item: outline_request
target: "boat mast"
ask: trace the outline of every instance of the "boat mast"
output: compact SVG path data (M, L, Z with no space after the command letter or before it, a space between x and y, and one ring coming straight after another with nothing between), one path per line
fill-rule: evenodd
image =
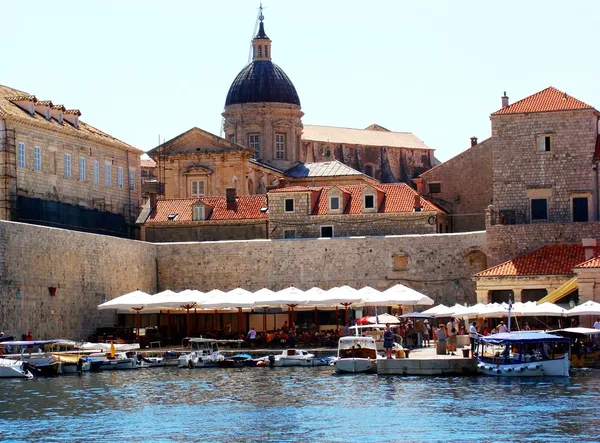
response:
M509 294L508 303L508 316L507 327L509 334L511 331L511 318L512 302L511 297Z

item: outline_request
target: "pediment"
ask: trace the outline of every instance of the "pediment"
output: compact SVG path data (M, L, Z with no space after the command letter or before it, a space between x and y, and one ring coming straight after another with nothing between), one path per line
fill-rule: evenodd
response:
M252 152L252 149L237 144L227 140L196 127L194 127L189 130L149 151L148 154L152 159L162 154L168 156L172 155L196 153L197 154L213 154L243 152L245 151Z
M213 170L207 167L200 164L195 163L188 166L183 170L183 174L195 174L193 173L204 174L209 175L213 173Z

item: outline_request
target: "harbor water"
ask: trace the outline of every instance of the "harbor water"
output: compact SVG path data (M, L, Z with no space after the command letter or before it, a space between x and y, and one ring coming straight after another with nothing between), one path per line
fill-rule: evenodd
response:
M600 370L585 370L575 373L572 378L419 377L360 375L335 376L331 367L308 368L177 369L163 368L95 373L28 380L0 380L0 441L85 441L104 442L139 441L319 441L434 441L451 439L489 441L598 441L600 437Z

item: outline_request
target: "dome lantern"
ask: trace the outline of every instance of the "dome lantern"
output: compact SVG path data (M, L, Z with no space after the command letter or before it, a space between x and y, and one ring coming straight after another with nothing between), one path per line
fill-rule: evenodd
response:
M252 42L253 48L253 61L264 60L271 60L271 41L266 34L264 28L264 22L263 24L264 17L262 13L262 4L260 10L260 14L259 18L260 22L259 26L259 30Z

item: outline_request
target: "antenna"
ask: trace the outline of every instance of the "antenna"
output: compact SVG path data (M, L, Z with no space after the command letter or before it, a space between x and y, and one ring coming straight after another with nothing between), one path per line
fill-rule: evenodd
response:
M253 52L253 46L252 41L258 32L259 22L263 20L264 19L262 1L261 1L258 9L258 13L254 28L253 33L250 40L251 41L249 51L248 59L248 63L249 65L252 60Z

